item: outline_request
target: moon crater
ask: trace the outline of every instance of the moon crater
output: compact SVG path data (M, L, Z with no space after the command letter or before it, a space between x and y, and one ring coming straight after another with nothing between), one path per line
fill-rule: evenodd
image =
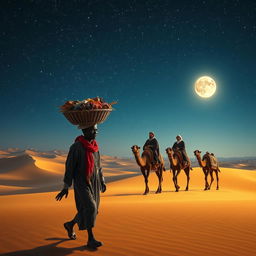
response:
M196 93L201 97L206 98L212 97L216 90L216 84L214 80L211 77L207 76L201 76L195 83L195 89Z

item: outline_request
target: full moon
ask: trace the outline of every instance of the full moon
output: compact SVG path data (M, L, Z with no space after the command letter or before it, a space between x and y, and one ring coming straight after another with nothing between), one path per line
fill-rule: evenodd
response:
M214 80L211 77L207 76L201 76L195 83L195 90L196 92L200 97L207 98L211 97L215 92L216 90L216 84Z

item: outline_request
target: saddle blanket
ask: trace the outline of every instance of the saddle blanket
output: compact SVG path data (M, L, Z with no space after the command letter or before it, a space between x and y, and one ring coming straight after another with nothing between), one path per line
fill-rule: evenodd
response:
M217 159L214 155L210 154L205 154L203 158L203 160L208 159L212 168L215 169L219 168L218 167L218 164Z

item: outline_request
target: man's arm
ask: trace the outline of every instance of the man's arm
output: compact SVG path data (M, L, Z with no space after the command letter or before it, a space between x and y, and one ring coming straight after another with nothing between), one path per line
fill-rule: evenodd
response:
M153 140L152 138L151 144L152 150L156 150L159 151L159 145L157 140L156 139L155 137Z
M145 147L149 145L148 144L149 140L147 140L144 145L143 148L144 151L145 149Z
M101 186L101 192L105 193L104 192L106 191L106 187L105 180L102 169L101 167L99 170L99 175Z
M70 187L72 185L72 181L74 176L74 174L77 164L77 157L78 159L77 149L75 144L73 144L70 148L66 161L65 166L65 171L64 180L63 180L66 185L64 186L68 187L66 186Z
M177 143L175 142L172 147L173 150L177 148Z
M101 185L101 192L103 192L103 194L106 190L105 177L104 179L103 171L101 165L100 158L100 154L98 151L98 161L99 173L99 177Z
M184 141L181 141L179 144L179 149L181 150L185 150L185 145Z
M66 168L64 178L64 184L63 189L59 192L55 198L58 202L59 201L65 196L66 199L68 195L68 189L72 184L73 177L76 166L76 158L77 160L76 150L74 144L70 147L65 166Z
M159 150L159 144L156 138L155 141L155 146L156 150Z

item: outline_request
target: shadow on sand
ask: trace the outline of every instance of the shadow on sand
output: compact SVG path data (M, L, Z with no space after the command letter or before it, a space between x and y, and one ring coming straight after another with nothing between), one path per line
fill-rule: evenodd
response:
M189 191L191 191L196 192L201 191L205 191L202 189L188 189L190 190L188 191L183 190L185 189L180 189L179 192L177 192L174 190L163 190L162 193L160 193L156 194L155 191L154 190L150 191L147 195L144 195L143 192L139 193L125 193L121 194L123 193L108 195L103 195L100 197L110 197L127 196L144 196L151 195L155 194L156 195L160 195L164 193L189 193Z
M16 251L0 254L0 256L44 256L48 255L55 256L66 256L70 255L76 251L93 251L85 246L86 245L71 248L57 247L60 244L66 241L68 241L71 239L61 238L47 238L44 240L53 241L57 241L50 244L36 247L31 249ZM96 248L94 251L97 250Z

